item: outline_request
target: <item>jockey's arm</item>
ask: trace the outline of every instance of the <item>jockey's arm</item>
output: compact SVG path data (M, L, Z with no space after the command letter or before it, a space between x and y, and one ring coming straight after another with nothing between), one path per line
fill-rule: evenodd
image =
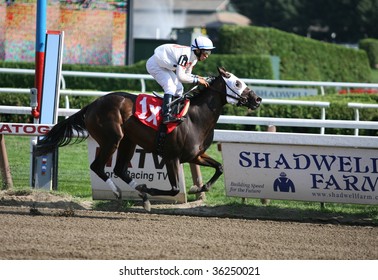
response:
M188 67L184 67L180 65L178 65L176 69L176 74L180 82L184 83L188 83L201 84L207 86L205 87L209 86L209 85L205 78L201 77L202 76L195 75L191 73L193 68L192 66Z
M176 72L177 77L180 82L185 83L197 83L198 79L196 75L191 74L192 68L193 67L185 67L181 65L177 65Z

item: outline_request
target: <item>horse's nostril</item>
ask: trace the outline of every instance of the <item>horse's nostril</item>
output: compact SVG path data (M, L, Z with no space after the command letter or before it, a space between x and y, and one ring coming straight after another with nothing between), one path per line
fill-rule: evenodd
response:
M259 97L255 100L259 103L261 103L262 99L262 98Z

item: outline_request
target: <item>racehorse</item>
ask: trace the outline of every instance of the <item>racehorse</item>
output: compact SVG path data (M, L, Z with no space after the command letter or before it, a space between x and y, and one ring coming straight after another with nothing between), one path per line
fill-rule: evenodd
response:
M179 191L178 177L179 164L185 162L214 168L215 172L208 182L201 186L193 186L188 193L207 192L223 172L223 166L204 152L212 143L216 123L221 113L222 107L228 103L246 107L253 110L258 108L262 100L241 80L231 73L227 72L224 68L218 67L219 76L208 78L209 86L201 89L190 100L190 105L182 122L171 132L165 134L143 124L135 115L137 99L138 95L125 92L112 92L97 99L66 119L58 123L45 135L38 142L35 153L41 155L50 152L59 147L84 140L83 136L89 134L99 145L99 150L90 167L112 190L117 199L121 199L122 191L106 174L104 169L106 164L116 150L118 150L114 173L131 187L137 190L143 200L145 209L150 212L150 203L147 195L166 195L175 196ZM138 184L128 174L128 167L134 153L137 144L147 152L159 154L165 162L171 190L161 190L154 188L149 188L144 184Z

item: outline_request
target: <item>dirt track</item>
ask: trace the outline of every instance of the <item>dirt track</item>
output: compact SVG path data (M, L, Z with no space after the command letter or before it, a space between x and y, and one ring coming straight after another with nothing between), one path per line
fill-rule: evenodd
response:
M193 208L190 212L186 209L176 212L181 215L174 215L173 211L155 210L156 214L150 214L134 212L106 212L74 209L70 210L66 207L43 208L44 203L37 204L40 208L29 207L26 202L20 203L2 198L0 202L0 259L278 259L378 259L378 227L374 225L344 225L331 219L325 220L313 219L306 222L261 220L249 217L243 218L238 217L226 218L223 212L231 209L211 208L199 206ZM211 217L217 213L223 218ZM199 217L200 212L208 217ZM56 202L55 206L63 206L62 205ZM193 216L186 216L192 212Z

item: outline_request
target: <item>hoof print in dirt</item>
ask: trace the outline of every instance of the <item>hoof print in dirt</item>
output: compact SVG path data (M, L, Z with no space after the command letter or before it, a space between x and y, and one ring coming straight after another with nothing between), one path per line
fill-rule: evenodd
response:
M30 215L35 216L43 215L37 208L33 207L29 210Z
M57 216L64 217L71 217L75 216L75 214L74 210L70 209L65 209L67 210L62 211L57 214Z

